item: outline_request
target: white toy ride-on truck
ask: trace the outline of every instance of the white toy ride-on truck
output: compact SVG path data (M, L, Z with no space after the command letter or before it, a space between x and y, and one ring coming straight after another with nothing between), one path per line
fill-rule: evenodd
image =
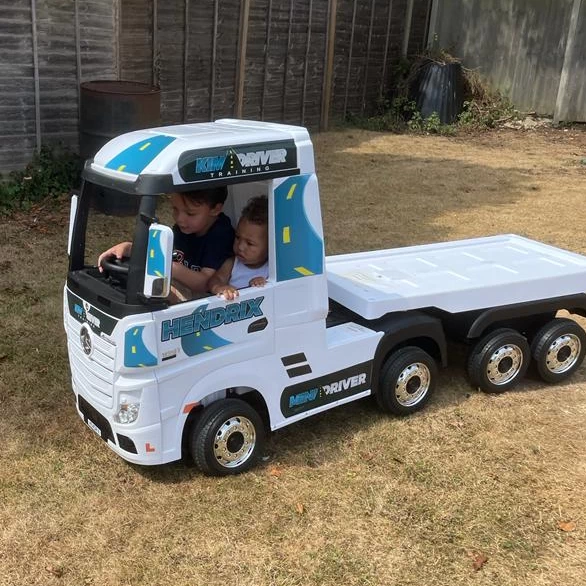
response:
M69 241L70 264L64 294L64 315L73 387L80 417L113 451L130 462L146 465L163 464L189 454L204 473L219 475L239 473L252 467L263 453L265 433L372 394L383 411L405 416L425 406L435 388L438 368L448 363L447 339L469 345L468 375L473 385L489 392L503 392L520 382L532 360L544 381L554 383L566 379L581 365L586 349L586 334L574 320L555 317L560 309L586 316L586 257L513 235L325 257L319 195L311 140L305 128L262 122L222 120L211 123L183 125L132 132L111 140L86 164L81 194L73 197ZM224 209L235 223L250 196L266 194L269 202L269 281L263 288L244 288L234 302L213 296L169 304L173 247L173 230L158 219L166 194L225 184L230 192ZM109 260L98 270L95 251L88 252L86 242L91 236L88 220L93 203L104 190L122 202L132 198L138 203L131 257L120 262Z

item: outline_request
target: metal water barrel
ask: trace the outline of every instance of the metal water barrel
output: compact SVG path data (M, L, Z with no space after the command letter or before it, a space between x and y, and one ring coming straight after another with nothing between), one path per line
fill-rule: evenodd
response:
M79 140L80 155L85 159L92 158L101 147L111 139L126 132L160 125L160 88L141 82L109 80L95 80L82 83L80 87L80 107ZM123 198L111 191L104 189L96 202L96 207L105 213L135 214L137 207L137 198L127 197Z

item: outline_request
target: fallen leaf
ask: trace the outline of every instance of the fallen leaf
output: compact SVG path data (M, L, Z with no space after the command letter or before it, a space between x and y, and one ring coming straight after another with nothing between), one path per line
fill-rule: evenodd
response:
M58 566L46 566L46 571L51 574L59 578L63 576L63 572L64 573L62 568Z
M269 468L269 473L270 475L278 478L279 477L280 477L282 473L282 469L281 469L276 466L273 466Z
M576 523L573 521L561 521L559 522L558 523L558 527L561 531L568 532L574 531L576 528Z
M296 505L296 509L299 515L303 515L304 513L304 505L301 503L297 503Z
M485 554L477 552L470 552L469 554L472 559L472 565L474 570L477 571L481 570L486 563L488 562L488 558Z

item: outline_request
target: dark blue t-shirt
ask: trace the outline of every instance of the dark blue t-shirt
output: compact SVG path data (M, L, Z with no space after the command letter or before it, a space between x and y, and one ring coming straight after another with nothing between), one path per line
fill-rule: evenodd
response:
M225 260L233 255L234 231L229 219L225 214L221 213L205 235L199 236L192 234L183 234L175 224L173 228L174 238L174 246L177 261L192 270L199 271L203 268L218 270Z

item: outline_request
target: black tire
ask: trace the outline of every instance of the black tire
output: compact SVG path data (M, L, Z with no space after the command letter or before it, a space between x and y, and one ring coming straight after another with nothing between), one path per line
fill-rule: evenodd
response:
M502 393L516 385L524 377L530 362L530 352L529 345L525 337L513 329L504 328L495 330L480 339L470 354L468 362L468 373L471 383L485 392L492 393Z
M573 320L565 318L557 318L544 325L535 335L531 348L531 352L536 364L538 374L545 382L556 383L564 380L573 374L582 364L586 351L586 332Z
M438 371L435 360L423 350L414 346L408 346L400 349L389 356L382 367L378 388L375 397L378 405L383 411L399 415L407 415L423 408L429 399L435 387Z
M213 403L202 412L197 423L192 430L189 445L191 455L198 468L205 474L215 476L233 475L241 473L251 468L256 464L263 452L265 436L265 429L261 418L257 411L244 401L237 399L226 399Z

